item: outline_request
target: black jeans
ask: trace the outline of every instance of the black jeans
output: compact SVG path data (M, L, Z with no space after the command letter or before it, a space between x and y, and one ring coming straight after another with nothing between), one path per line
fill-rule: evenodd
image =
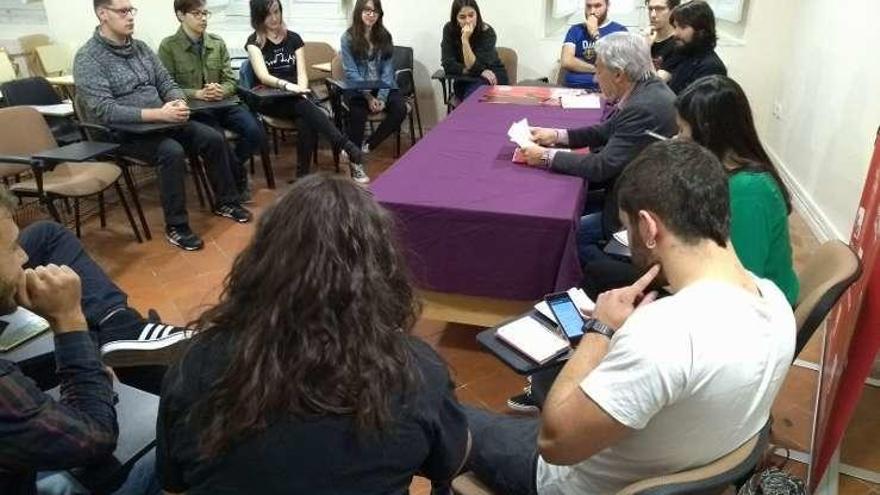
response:
M120 153L157 165L158 170L160 195L166 226L188 225L185 185L186 175L186 159L190 153L199 155L203 159L207 173L216 201L215 207L230 204L237 204L239 199L229 159L230 153L224 136L218 130L199 122L191 121L181 128L159 134L142 136L125 143L120 147Z
M193 119L218 129L227 129L236 133L239 137L234 146L234 154L235 160L232 164L233 179L241 192L247 183L247 172L246 165L249 159L260 150L265 138L263 130L253 114L243 104L238 106L201 112L193 114Z
M128 307L127 296L107 275L99 265L88 255L77 237L61 225L51 222L37 222L20 231L19 243L29 258L24 267L29 268L50 264L67 265L80 277L82 286L81 304L90 332L99 342L103 342L100 332L131 329L130 338L135 341L145 322L138 313ZM116 369L116 374L122 382L158 396L165 370L163 366L142 366ZM36 360L24 372L36 380L45 388L52 388L56 382L54 356L50 355L43 359ZM107 315L118 310L115 316L102 324Z
M472 438L471 450L464 469L471 471L495 493L510 495L537 495L536 479L537 471L537 444L540 422L539 418L502 415L465 405L463 406Z
M407 114L406 104L398 90L391 90L385 104L385 118L369 139L368 144L371 150L377 148L386 138L399 129ZM348 136L353 143L360 147L363 143L366 122L370 113L368 102L366 98L361 92L350 91L346 93L346 98L350 111L348 127Z
M361 158L359 147L354 146L335 126L324 111L308 98L300 96L301 97L288 98L275 102L261 103L258 111L262 114L274 117L293 120L297 128L298 133L297 146L297 173L299 177L309 173L313 154L316 149L319 135L326 137L334 148L345 150L356 162L360 162Z

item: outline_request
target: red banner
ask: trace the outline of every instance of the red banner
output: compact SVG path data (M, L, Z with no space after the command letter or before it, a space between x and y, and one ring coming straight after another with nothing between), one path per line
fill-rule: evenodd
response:
M862 393L865 380L869 375L880 345L880 266L876 265L880 241L880 152L880 129L878 131L874 155L869 169L853 231L850 244L862 260L863 275L843 297L829 319L826 329L825 345L815 429L813 433L813 451L810 476L810 492L815 491L841 441Z

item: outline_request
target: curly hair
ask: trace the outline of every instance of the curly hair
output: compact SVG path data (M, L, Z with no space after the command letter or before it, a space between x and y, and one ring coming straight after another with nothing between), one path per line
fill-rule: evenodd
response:
M220 340L232 351L224 372L190 414L201 420L200 451L205 458L219 455L247 436L265 429L274 418L291 417L303 419L332 415L351 415L359 432L385 430L392 420L392 405L413 391L419 375L406 340L420 310L403 259L395 245L392 218L366 191L338 175L315 174L300 180L260 217L252 242L237 256L217 305L205 312L192 326L200 329L193 342Z

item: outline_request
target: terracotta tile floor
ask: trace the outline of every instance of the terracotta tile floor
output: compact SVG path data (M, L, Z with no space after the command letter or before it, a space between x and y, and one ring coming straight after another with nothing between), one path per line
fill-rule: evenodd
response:
M130 296L132 305L143 311L155 307L167 322L182 324L194 319L204 306L216 301L223 280L235 256L248 242L253 232L253 225L238 225L211 215L198 207L194 193L190 190L190 211L192 227L206 240L205 250L195 253L185 253L167 244L162 235L163 226L156 187L155 183L144 185L142 196L148 220L154 235L153 242L136 244L120 207L110 206L108 227L102 230L94 217L85 223L83 240L89 251ZM457 394L462 401L504 412L506 398L521 391L523 380L478 347L473 337L480 328L423 319L416 324L415 333L433 345L449 363L458 386ZM802 451L808 451L817 373L803 368L793 368L774 407L777 442ZM842 450L842 461L855 466L880 472L880 452L873 442L880 438L880 390L867 388ZM255 205L251 208L257 214L277 196L293 173L293 148L290 142L282 144L282 154L273 158L280 190L266 190L259 165L255 183ZM796 264L801 267L817 243L804 222L795 214L792 219L792 232ZM880 486L841 475L839 492L847 494L880 494ZM374 178L393 163L392 145L387 143L374 154L369 173ZM818 363L822 332L818 332L800 358ZM415 494L428 494L430 490L425 480L416 479L411 490ZM332 169L332 160L326 152L321 155L322 168ZM790 462L791 471L802 473L805 466Z

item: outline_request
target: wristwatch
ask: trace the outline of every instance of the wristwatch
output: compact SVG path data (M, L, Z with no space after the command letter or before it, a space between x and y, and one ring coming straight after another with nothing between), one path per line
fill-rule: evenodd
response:
M597 319L588 319L584 324L583 328L583 332L585 335L589 333L596 333L604 336L610 339L614 337L615 331L614 329Z

